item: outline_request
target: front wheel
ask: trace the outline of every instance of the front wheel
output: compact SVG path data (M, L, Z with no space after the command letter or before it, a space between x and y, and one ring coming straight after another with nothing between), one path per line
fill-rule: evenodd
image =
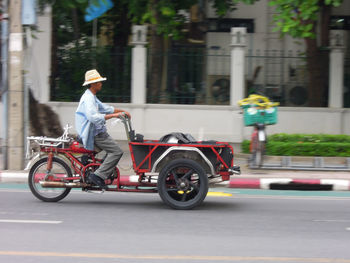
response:
M34 196L43 201L50 202L56 202L61 200L69 194L71 188L45 188L41 186L40 181L64 181L64 178L68 177L72 177L72 172L68 165L62 160L53 156L52 161L52 167L50 171L47 170L48 164L48 158L46 157L39 160L34 164L30 170L28 178L28 182L30 189Z
M183 209L181 210L191 209L201 204L207 195L208 189L208 178L204 169L199 164L192 160L186 159L177 159L164 166L159 175L158 180L158 192L164 203L175 209Z

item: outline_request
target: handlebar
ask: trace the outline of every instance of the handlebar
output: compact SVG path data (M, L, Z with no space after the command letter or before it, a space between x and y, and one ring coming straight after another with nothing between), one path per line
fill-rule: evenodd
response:
M255 94L253 94L246 98L239 101L238 102L239 106L241 107L245 105L253 104L259 106L257 107L267 108L274 107L279 105L279 102L271 102L267 97Z
M124 124L125 130L127 137L128 141L132 141L135 132L134 131L132 128L131 122L129 116L124 112L122 112L118 118L117 116L117 120L119 120Z
M125 120L125 121L130 119L128 115L124 112L120 112L120 116L116 118L122 119L120 120Z

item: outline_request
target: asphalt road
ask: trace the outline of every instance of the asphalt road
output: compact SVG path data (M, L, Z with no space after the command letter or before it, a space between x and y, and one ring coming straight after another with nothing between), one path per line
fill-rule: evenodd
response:
M43 262L47 263L58 262L196 262L350 262L350 193L332 192L305 192L250 190L238 189L230 190L233 196L208 196L200 208L189 211L179 211L170 209L162 203L158 194L120 193L88 194L75 190L62 201L57 203L47 203L37 200L24 185L10 185L0 184L0 262L12 263Z

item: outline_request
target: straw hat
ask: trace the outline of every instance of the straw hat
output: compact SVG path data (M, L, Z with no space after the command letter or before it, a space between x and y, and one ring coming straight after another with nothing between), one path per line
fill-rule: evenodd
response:
M83 85L84 86L85 86L92 83L104 81L107 79L101 76L96 69L92 69L94 70L90 70L85 73L85 81Z

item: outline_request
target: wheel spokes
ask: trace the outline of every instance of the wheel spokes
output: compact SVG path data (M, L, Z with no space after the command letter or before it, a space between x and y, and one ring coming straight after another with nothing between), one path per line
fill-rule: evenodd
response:
M179 182L179 178L176 173L176 171L175 173L173 169L170 173L174 178L175 182L178 188Z
M182 195L181 200L182 202L186 201L187 194L186 190Z
M167 188L166 191L169 192L177 192L180 190L177 188Z
M190 185L193 189L194 192L195 190L198 194L199 190L198 185L193 183L194 182L190 182Z
M181 178L184 179L188 179L189 181L189 178L188 177L192 175L194 173L193 169L191 169Z
M53 162L53 167L50 172L51 173L47 173L46 167L46 163L41 164L43 165L38 166L36 170L33 172L34 174L32 178L32 184L36 191L38 193L42 196L46 198L53 198L62 194L67 189L63 188L45 188L41 186L40 181L44 180L45 181L51 181L64 180L64 179L67 175L62 165L56 162Z
M200 192L200 179L198 175L199 174L196 170L191 167L179 166L174 168L169 171L165 181L166 185L166 191L170 198L179 202L187 202L195 198Z

